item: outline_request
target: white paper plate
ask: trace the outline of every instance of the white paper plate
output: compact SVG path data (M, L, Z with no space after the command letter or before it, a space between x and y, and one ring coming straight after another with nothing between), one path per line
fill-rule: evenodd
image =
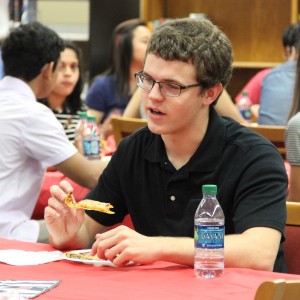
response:
M103 259L95 260L82 259L74 258L70 258L65 255L64 254L64 259L70 261L77 262L81 263L88 264L98 267L100 266L104 266L117 267L111 261L107 260L101 260ZM85 250L80 250L68 251L68 253L85 253L89 254L91 250L92 249L83 249Z

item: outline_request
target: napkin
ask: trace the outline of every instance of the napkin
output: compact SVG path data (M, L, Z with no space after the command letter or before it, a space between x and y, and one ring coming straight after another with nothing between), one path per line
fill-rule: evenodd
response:
M0 262L3 262L12 265L18 266L33 265L44 264L46 263L64 259L64 255L63 252L59 251L29 251L9 249L7 250L0 250Z

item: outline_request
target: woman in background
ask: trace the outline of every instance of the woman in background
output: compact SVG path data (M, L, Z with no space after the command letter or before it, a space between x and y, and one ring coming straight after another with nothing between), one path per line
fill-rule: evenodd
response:
M136 82L134 73L140 71L143 67L143 63L147 45L151 35L151 31L147 26L145 22L138 19L133 19L120 23L115 29L112 37L109 64L110 66L108 70L94 79L87 94L86 100L86 104L88 108L88 114L96 116L96 123L101 124L112 115L122 115L130 99L136 88ZM110 132L109 128L107 128L106 136Z
M285 137L286 154L286 158L290 166L289 191L287 201L300 202L300 55L298 55L297 61L296 74L296 78L293 99L291 110L289 116L289 120L287 124L286 136ZM299 42L298 47L298 54L299 52L300 44Z
M58 77L56 85L54 89L48 97L49 98L38 100L50 108L51 108L57 118L61 123L65 130L66 134L71 142L74 142L76 126L79 120L78 111L83 110L81 95L83 87L83 81L81 69L81 49L72 42L70 41L65 41L65 48L63 52L61 52L60 59L58 66Z

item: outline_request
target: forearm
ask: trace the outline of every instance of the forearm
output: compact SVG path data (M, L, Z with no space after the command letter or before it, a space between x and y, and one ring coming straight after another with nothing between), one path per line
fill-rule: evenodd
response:
M256 227L258 228L253 228L241 234L226 235L224 243L225 263L225 267L249 268L259 270L272 271L273 269L279 246L281 234L277 230L269 228L264 228Z
M76 153L75 155L63 162L55 166L61 172L66 176L77 183L83 186L91 189L97 184L99 177L108 164L109 160L103 160L105 159L97 160L88 160L80 154Z
M300 167L298 166L291 166L290 173L290 182L289 191L287 199L287 201L294 202L300 202Z
M274 265L278 250L281 234L276 229L256 227L248 230L242 234L226 235L224 243L225 267L231 267L250 268L260 270L272 271ZM151 242L149 251L153 246L153 261L166 261L186 265L193 266L194 262L194 238L157 237L153 237Z
M155 241L151 244L157 246L155 251L156 255L155 261L166 261L186 265L193 266L194 262L194 238L172 237L154 237Z

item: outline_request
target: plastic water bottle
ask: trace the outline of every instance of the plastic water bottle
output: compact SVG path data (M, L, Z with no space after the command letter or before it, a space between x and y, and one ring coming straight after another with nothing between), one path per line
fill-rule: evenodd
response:
M246 91L242 91L242 96L238 102L237 105L240 112L242 116L245 120L247 122L251 123L252 118L251 107L252 103L248 95L248 92Z
M197 277L202 278L212 278L222 276L224 269L224 248L225 220L223 211L216 197L217 191L217 185L203 185L202 188L203 197L195 213L194 226L195 253L194 262L194 270Z
M82 137L83 131L83 130L85 127L87 123L87 112L85 111L79 111L78 114L79 118L78 122L76 126L75 132L75 136L79 136Z
M100 138L99 131L98 127L95 122L97 117L93 116L88 116L87 118L88 120L83 130L83 136L82 138L84 155L89 159L100 159Z

